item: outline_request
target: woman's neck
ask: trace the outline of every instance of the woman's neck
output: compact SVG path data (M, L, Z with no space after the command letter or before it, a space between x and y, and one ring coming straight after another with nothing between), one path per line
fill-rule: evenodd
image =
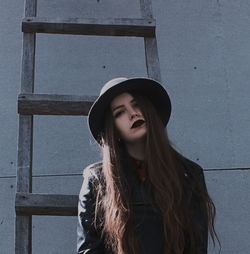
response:
M142 141L138 141L133 143L127 143L125 144L126 148L127 151L130 156L138 160L144 160L145 158L145 140L140 140Z

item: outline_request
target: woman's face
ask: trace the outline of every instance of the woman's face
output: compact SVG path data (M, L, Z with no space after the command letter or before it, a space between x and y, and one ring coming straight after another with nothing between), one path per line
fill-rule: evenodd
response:
M137 103L132 95L128 93L123 93L115 97L111 102L111 111L114 118L114 122L117 129L119 133L121 138L127 143L135 142L140 140L145 137L147 131L145 119L143 116L141 111Z

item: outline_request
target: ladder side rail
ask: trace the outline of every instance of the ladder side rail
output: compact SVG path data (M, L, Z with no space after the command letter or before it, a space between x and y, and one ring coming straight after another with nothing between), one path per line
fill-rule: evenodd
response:
M17 186L17 192L21 191L24 192L32 192L32 156L33 134L33 116L19 115L19 128L18 147L17 178L16 182ZM35 57L35 42L36 38L35 34L23 34L23 49L22 62L21 85L21 92L33 93L34 89ZM16 214L15 235L15 254L32 254L32 215L20 215ZM36 0L25 0L25 16L36 16L37 2Z
M158 52L157 42L156 37L151 38L147 37L144 37L145 53L146 62L147 72L148 77L158 81L160 82L161 80L160 66ZM141 13L143 18L148 18L152 19L153 18L152 9L152 5L151 0L140 0Z

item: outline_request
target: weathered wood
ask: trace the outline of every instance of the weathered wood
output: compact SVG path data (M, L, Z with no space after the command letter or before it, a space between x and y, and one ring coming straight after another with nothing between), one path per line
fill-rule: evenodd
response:
M33 134L33 116L24 116L20 115L19 120L18 153L17 172L17 191L30 192L32 191L32 156ZM32 93L34 90L35 60L35 56L36 34L23 34L23 48L22 61L21 84L21 92ZM15 242L15 254L32 254L32 216L22 216L16 215ZM25 16L36 16L37 4L37 0L25 0Z
M143 18L153 18L152 9L152 4L151 0L140 0L141 13Z
M22 25L22 31L26 33L43 33L64 34L87 35L112 36L122 36L145 37L151 37L155 36L155 21L152 19L129 19L125 18L115 19L106 18L108 19L86 18L85 19L81 18L56 19L46 18L28 17L23 20Z
M35 54L36 38L36 34L27 33L23 33L23 47L22 62L21 83L21 92L33 93L34 89L34 85L35 65Z
M157 42L156 38L144 38L145 50L145 55L147 71L148 77L149 77L160 82L161 82L160 64L159 61L158 53Z
M36 16L37 10L37 0L25 0L25 17L34 16Z
M76 216L77 214L78 195L65 195L45 194L23 193L16 193L16 198L15 205L17 214L34 215L50 215L71 216Z
M53 94L55 95L45 94L20 94L18 97L18 114L25 114L48 115L87 115L91 106L92 106L93 102L97 97L95 96L87 96L65 95L61 95Z
M16 226L15 235L15 254L31 254L32 252L32 216L24 215L16 215L16 221L15 228Z
M36 38L36 34L34 33L24 33L23 36L23 41L22 62L21 83L21 92L23 92L32 93L34 89L34 85L35 65L35 56ZM36 16L36 12L37 2L36 0L26 0L25 5L25 16Z
M158 54L157 42L156 37L150 38L146 36L144 37L145 53L146 65L147 69L147 73L148 77L149 77L160 82L161 80L160 66ZM152 9L152 5L151 0L140 0L141 11L142 17L147 19L149 18L153 18Z
M17 173L17 192L32 192L32 157L33 135L33 116L31 116L19 115L19 125L18 146L18 152Z

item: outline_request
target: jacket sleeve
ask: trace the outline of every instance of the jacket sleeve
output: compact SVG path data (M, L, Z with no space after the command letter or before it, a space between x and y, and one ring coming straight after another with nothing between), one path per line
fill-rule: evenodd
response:
M207 254L208 242L208 226L204 215L202 209L202 201L199 196L198 197L196 192L199 191L196 189L192 196L193 196L192 204L193 208L193 213L195 221L194 227L196 228L197 235L199 239L197 239L197 254ZM188 179L190 176L193 180L192 180L188 183L192 185L192 181L196 182L194 184L199 186L199 188L202 188L207 193L207 189L205 180L203 170L199 165L192 161L188 160L186 162L186 172L189 174Z
M207 254L208 242L208 226L206 220L202 211L201 204L198 200L197 203L197 207L195 210L196 217L198 222L198 230L200 234L201 238L199 246L198 245L199 250L198 254ZM207 194L207 188L203 171L203 169L198 165L199 172L198 175L198 180L200 185L204 190Z
M91 170L88 166L83 173L83 183L79 194L78 211L77 234L77 254L104 254L105 251L103 241L101 237L101 232L98 232L94 226L94 220L95 202L94 187L93 183L94 177L91 173Z
M200 240L198 244L197 254L207 254L208 242L208 226L202 210L201 200L198 198L193 198L195 199L194 204L194 213L197 224L197 229L199 237L200 235ZM195 173L197 177L198 184L207 194L207 189L204 176L203 170L198 164L194 163L195 171Z

